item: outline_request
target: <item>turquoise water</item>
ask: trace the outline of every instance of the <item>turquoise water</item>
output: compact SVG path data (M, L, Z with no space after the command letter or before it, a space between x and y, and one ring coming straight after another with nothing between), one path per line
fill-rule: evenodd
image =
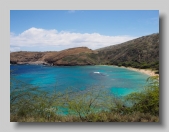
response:
M146 84L146 79L150 76L137 72L133 71L123 68L112 66L58 66L60 67L56 66L50 67L52 66L32 65L10 65L10 70L12 70L11 76L15 76L16 79L20 80L25 83L40 87L41 88L47 91L53 91L53 89L57 89L55 90L60 91L67 90L65 89L69 88L75 91L78 90L84 90L88 89L89 90L94 87L99 89L100 88L107 90L111 93L115 94L118 96L122 96L131 93L131 92L141 90Z

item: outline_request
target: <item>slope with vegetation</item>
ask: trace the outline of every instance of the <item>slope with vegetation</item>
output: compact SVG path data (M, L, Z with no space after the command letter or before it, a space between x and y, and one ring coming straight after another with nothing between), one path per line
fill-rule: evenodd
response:
M10 55L10 63L13 64L31 64L33 63L38 64L43 62L43 63L51 65L61 66L65 66L70 65L68 66L79 65L95 65L99 62L97 62L98 58L97 52L87 48L88 47L78 47L76 48L72 48L56 52L55 51L45 52L28 52L24 51L16 52L12 52Z
M97 64L97 60L98 56L97 57L97 52L91 51L93 50L86 48L88 47L80 47L76 48L72 48L68 49L58 52L54 53L56 54L51 54L46 57L46 54L45 57L44 61L49 62L47 63L52 63L54 65L61 66L59 65L65 66L70 65L68 66L81 65L95 65Z
M97 88L93 88L89 90L85 91L78 91L74 92L70 90L61 93L56 91L49 93L45 91L40 90L36 87L30 86L14 80L12 81L18 83L11 84L10 105L10 121L13 122L159 122L159 85L158 78L152 77L148 79L149 84L143 91L136 93L132 93L120 99L115 96L108 94L105 90ZM59 114L61 113L67 113L65 114Z
M144 68L142 69L150 68L157 71L158 73L159 67L159 34L151 34L153 35L144 36L127 42L120 44L107 47L96 50L97 51L99 56L102 61L102 64L116 65L121 66L131 67L138 68Z

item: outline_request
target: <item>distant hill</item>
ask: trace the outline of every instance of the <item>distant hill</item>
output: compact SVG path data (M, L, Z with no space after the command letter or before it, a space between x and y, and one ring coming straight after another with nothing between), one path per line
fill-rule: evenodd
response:
M83 65L95 65L99 62L97 62L98 58L97 53L96 51L92 51L92 50L86 47L78 47L76 48L72 48L64 50L57 52L53 51L49 52L25 52L27 51L14 52L10 53L10 63L13 64L46 64L60 66L66 66ZM35 62L37 63L32 63Z
M69 65L67 66L82 65L96 65L97 63L98 57L97 59L98 55L97 57L97 52L90 49L86 47L80 47L76 48L72 48L60 51L61 52L56 52L55 54L53 53L49 55L48 54L44 56L44 61L49 63L53 63L53 65L56 65L61 66L61 65L65 66ZM97 58L94 58L95 57Z
M95 50L94 51L86 47L82 47L72 48L64 50L58 52L54 51L48 52L25 52L27 51L14 52L10 53L10 63L13 64L26 64L24 63L33 64L39 64L37 63L45 64L61 66L65 66L86 65L98 65L102 64L123 66L139 68L150 68L155 70L159 70L159 33L158 33L150 35L146 36L145 36L126 42L119 44L106 47Z
M156 70L159 70L159 33L158 33L150 35L141 37L127 42L116 45L106 47L99 49L96 50L100 59L102 64L116 65L121 66L129 66L137 68L152 68Z

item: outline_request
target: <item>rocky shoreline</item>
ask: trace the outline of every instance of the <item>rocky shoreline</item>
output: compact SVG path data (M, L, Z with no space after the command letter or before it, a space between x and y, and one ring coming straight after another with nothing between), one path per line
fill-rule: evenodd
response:
M31 61L29 62L18 62L13 64L23 65L25 64L36 65L46 65L53 66L53 64L50 64L44 61L33 61L35 62ZM12 64L14 63L10 63Z

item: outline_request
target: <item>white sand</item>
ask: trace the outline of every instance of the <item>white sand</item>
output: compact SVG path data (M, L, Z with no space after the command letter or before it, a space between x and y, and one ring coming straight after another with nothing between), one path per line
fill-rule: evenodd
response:
M150 76L159 76L159 74L155 74L155 71L148 69L140 69L129 67L125 67L121 66L124 68L128 68L127 69L139 72L146 74Z

